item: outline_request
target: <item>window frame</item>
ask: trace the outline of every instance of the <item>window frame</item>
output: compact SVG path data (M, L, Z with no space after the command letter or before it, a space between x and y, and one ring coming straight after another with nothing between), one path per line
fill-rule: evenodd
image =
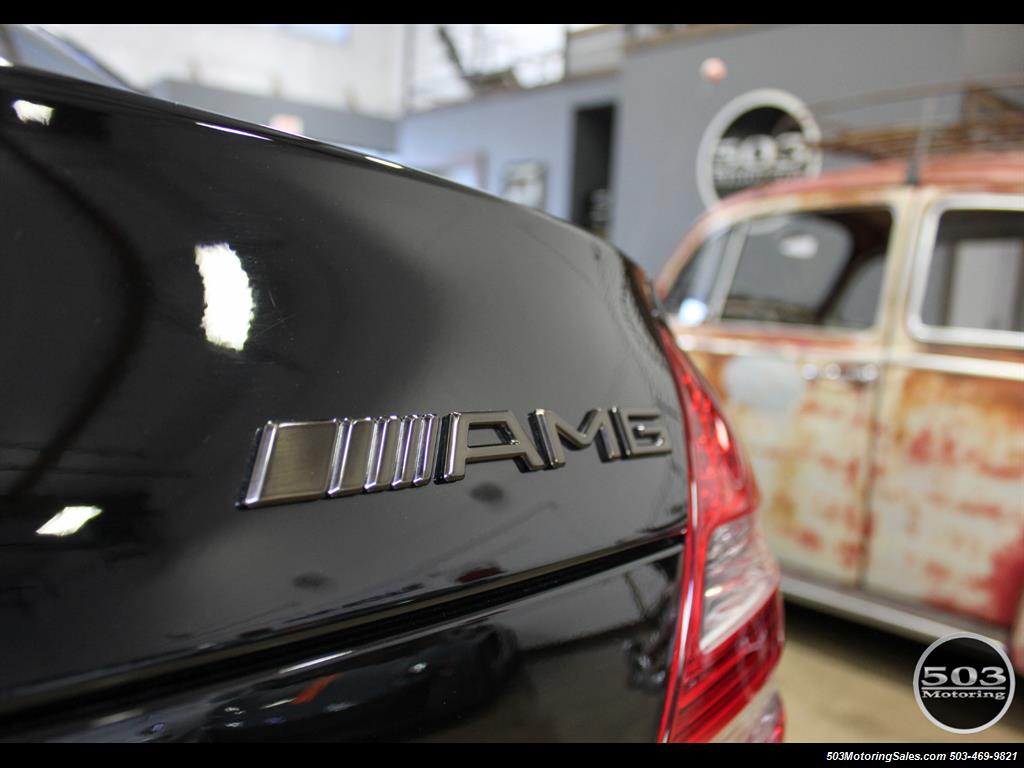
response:
M742 237L738 236L738 231L746 232L746 221L742 218L738 220L722 219L709 227L676 272L665 294L665 300L668 300L685 271L691 267L701 251L715 238L722 236L724 240L707 297L707 313L703 321L695 325L686 327L700 327L712 322L717 322L724 296L719 300L723 270L728 262L736 241L742 242ZM675 319L679 311L679 306L667 313Z
M929 203L924 211L913 257L910 290L905 317L906 329L911 338L924 343L1020 350L1024 349L1024 332L951 326L938 326L926 324L922 317L923 304L940 222L942 215L948 211L1013 212L1024 215L1024 202L1019 195L992 193L950 194Z
M709 314L704 324L712 322L721 326L741 330L745 328L755 329L790 330L799 333L809 333L833 337L847 337L870 336L879 332L883 324L885 302L890 266L893 262L901 211L897 203L891 200L876 200L835 205L802 206L777 210L763 210L743 217L732 222L733 231L730 235L712 294L715 301L709 303ZM864 211L880 211L888 213L891 221L884 257L882 279L879 291L879 298L871 324L863 327L847 327L843 326L732 318L723 318L721 314L734 280L750 224L756 220L776 216L807 214L832 214L855 213ZM728 278L723 277L728 270ZM726 262L731 256L731 263Z

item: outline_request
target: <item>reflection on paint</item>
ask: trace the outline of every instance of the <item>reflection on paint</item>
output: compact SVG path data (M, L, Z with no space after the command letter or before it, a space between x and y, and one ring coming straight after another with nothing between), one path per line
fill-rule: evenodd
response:
M810 259L817 255L819 246L817 238L811 234L795 234L782 239L779 244L779 250L781 254L787 257L797 259Z
M53 108L45 105L31 102L24 100L16 100L11 104L19 120L24 123L37 123L43 125L49 125L53 112Z
M66 506L36 531L38 535L43 535L63 537L76 533L85 523L101 514L102 509L95 506Z
M699 299L687 298L681 304L678 313L678 318L681 323L686 326L693 326L701 324L707 316L708 312L707 304Z
M197 245L195 249L195 260L203 282L205 308L201 325L209 343L240 351L246 343L254 316L254 298L249 279L238 256L227 243L209 245Z
M218 125L201 122L196 121L196 125L223 132L266 141L271 141L270 137L265 137L250 132Z
M391 168L400 170L404 169L404 166L387 160L369 155L364 155L365 159Z

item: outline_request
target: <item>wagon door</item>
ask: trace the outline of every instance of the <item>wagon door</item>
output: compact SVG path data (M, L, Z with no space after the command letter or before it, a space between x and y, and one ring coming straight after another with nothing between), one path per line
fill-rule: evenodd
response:
M975 196L936 198L925 210L903 323L897 332L881 405L875 488L872 495L873 524L866 584L869 589L919 604L952 611L1005 627L1011 624L1024 577L1024 298L1024 201L1020 196Z
M688 351L716 389L752 460L761 490L767 537L786 569L848 585L858 582L863 573L869 452L883 345L880 317L881 299L894 214L888 204L868 207L794 211L750 216L708 239L675 280L665 302L673 317L677 342ZM709 262L719 265L712 289L708 287Z

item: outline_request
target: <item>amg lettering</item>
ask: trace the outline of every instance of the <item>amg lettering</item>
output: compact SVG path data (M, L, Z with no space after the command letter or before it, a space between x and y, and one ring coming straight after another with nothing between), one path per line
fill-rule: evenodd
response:
M269 422L259 431L251 473L240 506L250 507L420 487L433 481L449 483L464 479L467 463L513 460L523 472L562 468L566 463L565 447L581 451L594 443L603 462L671 453L671 443L658 411L638 409L596 408L586 412L578 428L548 409L535 409L529 416L535 440L531 440L515 415L511 411L453 412L441 418L433 413L303 422ZM482 430L490 431L495 441L482 443L472 438Z

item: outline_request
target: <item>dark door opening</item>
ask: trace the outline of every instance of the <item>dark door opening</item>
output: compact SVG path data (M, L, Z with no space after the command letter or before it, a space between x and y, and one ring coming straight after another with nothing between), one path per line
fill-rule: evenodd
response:
M610 222L610 190L614 117L615 109L614 104L576 110L575 122L574 153L571 214L572 222L602 237L608 237Z

